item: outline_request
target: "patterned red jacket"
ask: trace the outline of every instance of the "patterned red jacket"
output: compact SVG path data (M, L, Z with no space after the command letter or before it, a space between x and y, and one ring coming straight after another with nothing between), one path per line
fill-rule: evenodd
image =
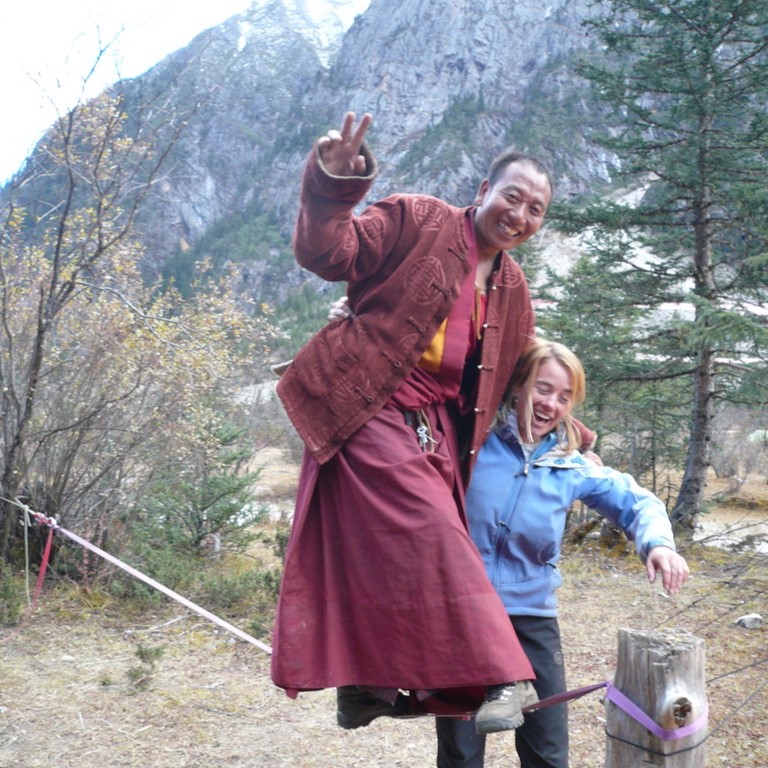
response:
M470 269L463 224L469 208L457 208L429 195L394 195L367 207L357 216L352 212L368 192L377 171L375 159L364 146L368 169L364 177L334 177L326 172L314 147L304 172L300 209L293 240L297 262L328 281L348 281L348 296L355 320L330 322L303 347L277 384L279 395L294 426L315 458L322 464L334 455L347 438L380 410L417 363L450 310ZM473 414L464 429L467 475L478 449L485 439L513 369L526 342L534 336L534 314L524 274L509 254L503 253L492 277Z

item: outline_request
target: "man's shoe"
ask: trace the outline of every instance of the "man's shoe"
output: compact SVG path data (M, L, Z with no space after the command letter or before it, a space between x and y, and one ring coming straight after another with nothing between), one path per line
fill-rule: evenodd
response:
M344 729L354 729L368 725L375 719L382 717L406 717L413 716L410 710L410 701L408 696L398 692L394 706L380 699L364 689L357 686L345 686L337 688L337 724Z
M485 734L514 729L522 725L525 720L521 710L538 702L538 697L531 681L519 681L519 682L501 685L489 686L485 700L475 716L475 729L477 734Z

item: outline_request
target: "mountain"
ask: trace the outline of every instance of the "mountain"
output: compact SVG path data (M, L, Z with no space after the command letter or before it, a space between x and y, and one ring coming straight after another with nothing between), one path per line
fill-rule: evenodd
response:
M570 191L590 182L593 172L582 166L573 153L573 127L584 118L583 88L574 85L572 62L587 40L579 27L589 2L556 0L545 8L533 1L485 0L480 3L469 0L416 0L393 6L385 0L373 0L369 9L348 32L325 84L332 86L303 100L307 108L316 113L322 103L332 103L338 111L348 104L352 109L372 111L376 119L376 141L386 162L383 189L420 188L462 203L471 198L492 156L510 143L548 158Z
M219 266L230 260L242 265L243 287L255 300L283 301L309 279L286 255L297 204L301 168L314 139L339 124L346 110L373 112L374 122L368 136L383 169L371 193L375 199L395 190L433 193L459 205L470 202L491 158L509 144L534 153L553 165L560 195L577 195L609 177L607 157L587 141L598 114L587 90L572 73L575 57L588 50L589 41L581 26L590 0L551 0L544 9L536 0L267 0L256 0L247 11L203 33L140 77L114 84L135 114L140 114L150 94L162 93L187 126L169 156L162 179L143 208L140 223L147 251L146 272L171 274L182 283L193 261L211 253Z

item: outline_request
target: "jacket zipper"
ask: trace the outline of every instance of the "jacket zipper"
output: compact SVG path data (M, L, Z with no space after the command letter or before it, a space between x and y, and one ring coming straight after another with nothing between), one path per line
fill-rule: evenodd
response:
M511 523L516 511L525 482L529 475L529 470L532 463L551 448L552 440L550 435L537 446L529 460L525 455L519 443L512 445L512 449L523 462L522 469L517 472L514 479L513 489L514 499L513 503L507 505L508 512L499 520L499 526L501 530L497 538L493 556L492 583L499 584L500 566L505 542L511 531Z

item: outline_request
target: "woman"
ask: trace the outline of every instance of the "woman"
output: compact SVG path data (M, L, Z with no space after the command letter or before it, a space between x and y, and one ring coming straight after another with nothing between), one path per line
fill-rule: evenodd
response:
M294 697L299 691L337 687L338 723L347 729L366 725L377 716L419 710L438 713L476 710L488 685L531 680L533 673L468 534L464 509L464 482L493 419L518 356L534 332L533 314L524 274L507 253L538 232L551 197L550 179L538 161L518 153L505 153L493 163L472 207L457 208L429 195L393 195L354 214L377 173L377 163L363 140L372 118L365 114L356 128L354 113L347 113L341 131L331 131L314 146L305 169L293 247L298 263L327 280L346 281L353 319L329 323L299 353L283 375L277 389L288 414L306 444L274 633L272 680ZM530 683L504 688L508 721L516 723L521 708L536 698ZM413 692L407 703L397 689Z
M690 573L684 559L677 553L665 506L656 496L639 486L630 476L596 464L579 453L581 438L573 423L572 410L585 399L585 375L579 359L563 345L539 339L532 342L518 361L494 429L481 450L467 493L467 510L471 535L481 554L489 578L500 597L537 675L534 685L540 699L566 690L555 592L563 581L557 567L568 508L578 499L613 522L633 541L652 583L660 573L664 589L671 594L678 592ZM561 704L526 714L524 724L516 730L516 745L522 768L568 768L567 705ZM483 768L484 734L494 730L492 709L475 723L438 717L438 768Z

